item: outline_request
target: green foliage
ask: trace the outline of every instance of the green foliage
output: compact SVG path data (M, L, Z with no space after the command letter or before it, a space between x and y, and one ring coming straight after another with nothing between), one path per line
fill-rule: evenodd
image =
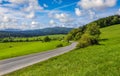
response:
M77 48L82 48L86 47L90 45L92 45L92 38L89 34L86 34L82 35L82 36L77 46Z
M101 29L98 27L100 26L95 23L92 23L88 25L86 29L85 33L89 34L95 38L96 39L98 39L100 35L100 33L101 33L99 29Z
M72 40L72 36L73 35L69 34L65 37L65 41L70 42L68 41Z
M118 24L120 24L120 16L118 15L113 15L115 16L111 16L104 18L102 18L93 22L89 23L92 24L90 23L95 23L101 27L99 28L101 28L113 25ZM89 24L88 23L88 25L89 25Z
M42 40L45 42L49 42L51 39L47 36Z
M28 55L29 54L41 52L46 51L53 49L55 49L57 45L62 44L64 45L62 46L65 46L69 44L67 42L59 41L51 41L49 42L43 42L45 43L41 42L14 42L0 43L0 60L3 59L9 58L16 57L24 55Z
M56 47L58 48L59 47L63 47L63 44L58 44Z
M79 40L84 32L84 26L79 28L74 29L71 31L69 33L66 37L66 40L69 40L67 41L72 40Z
M85 32L80 39L79 44L78 42L77 48L82 48L92 45L98 44L98 41L100 34L99 26L97 24L93 23L89 25L86 27L86 28Z

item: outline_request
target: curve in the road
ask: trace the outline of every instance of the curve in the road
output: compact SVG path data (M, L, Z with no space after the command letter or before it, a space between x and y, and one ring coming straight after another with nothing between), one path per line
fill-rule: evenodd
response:
M8 74L9 73L17 70L23 68L34 64L48 59L59 55L63 54L72 50L75 49L77 43L75 42L70 45L65 47L63 47L56 49L45 52L33 54L19 57L12 58L4 60L1 60L0 63L0 76L6 74Z

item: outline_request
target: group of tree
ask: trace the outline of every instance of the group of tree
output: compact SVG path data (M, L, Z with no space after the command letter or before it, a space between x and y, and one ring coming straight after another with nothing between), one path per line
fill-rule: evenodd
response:
M33 42L37 41L48 42L52 40L50 37L46 36L42 39L40 38L32 38L34 39L26 38L18 38L18 39L13 37L5 38L0 38L0 42L4 42L2 43L9 42Z
M113 15L115 16L111 16L103 18L100 19L90 23L87 25L94 23L95 23L101 27L99 28L101 28L113 25L118 24L120 24L120 15Z
M31 39L27 38L22 39L22 38L17 39L13 37L9 38L0 38L0 42L4 42L2 43L9 42L31 42L38 41L42 41L42 39L38 38Z
M101 33L98 25L94 23L90 25L87 25L87 26L84 33L82 35L80 39L79 40L79 44L78 42L77 48L82 48L92 45L99 44L99 37Z
M101 18L101 19L95 21L85 25L78 28L74 29L68 33L68 34L65 38L65 40L69 42L70 40L74 40L79 41L79 44L77 46L78 48L85 47L90 45L99 44L98 40L99 38L100 32L99 28L101 28L117 24L120 24L120 16L118 15L113 15L115 16L110 16L105 18Z

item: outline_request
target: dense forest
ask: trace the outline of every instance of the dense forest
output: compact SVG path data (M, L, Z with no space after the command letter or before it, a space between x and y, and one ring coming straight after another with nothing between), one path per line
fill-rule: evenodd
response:
M14 30L6 30L0 31L0 38L11 37L28 37L39 36L48 35L61 34L66 34L74 28L71 28L59 27L56 27L52 28L48 28L36 30L25 30L27 31L16 30L12 31Z

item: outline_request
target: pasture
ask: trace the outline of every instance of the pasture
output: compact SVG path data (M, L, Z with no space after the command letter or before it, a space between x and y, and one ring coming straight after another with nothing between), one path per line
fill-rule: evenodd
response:
M35 42L10 42L0 43L0 60L3 59L5 59L19 56L26 55L30 54L35 53L46 51L57 48L56 46L60 44L62 44L64 46L68 45L69 43L57 40L53 40L49 42L33 41ZM62 37L61 35L57 35L56 37ZM50 38L52 38L56 36L50 36ZM44 37L43 35L42 38Z
M110 27L102 28L101 31L102 33L100 39L100 45L89 46L89 47L76 50L74 50L70 52L60 56L52 58L48 60L41 63L36 64L22 69L9 74L4 76L120 76L120 25L115 25Z

